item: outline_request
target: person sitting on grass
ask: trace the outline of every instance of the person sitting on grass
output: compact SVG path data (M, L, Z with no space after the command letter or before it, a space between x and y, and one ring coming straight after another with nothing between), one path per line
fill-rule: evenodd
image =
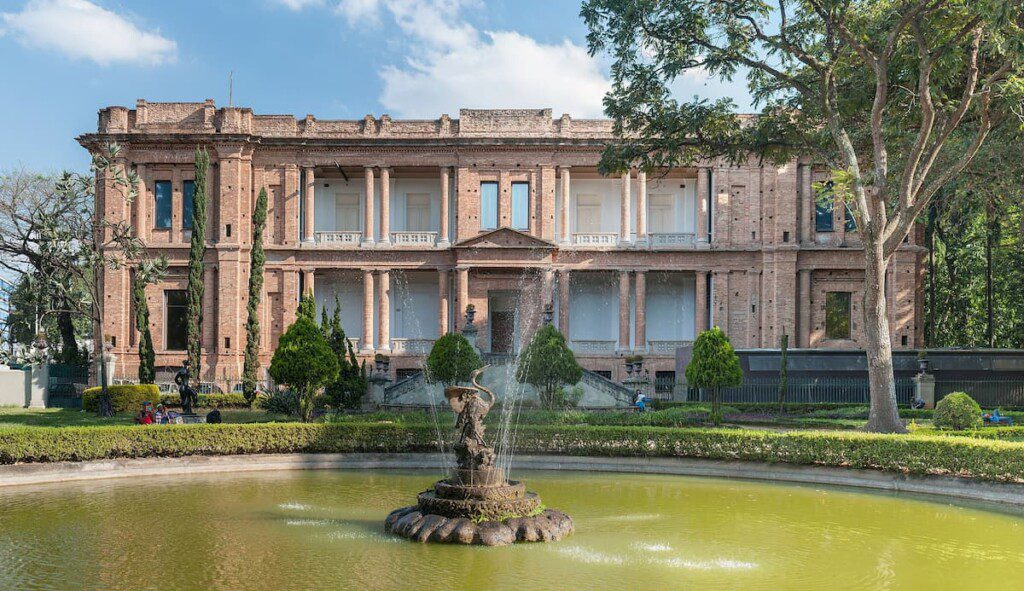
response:
M152 408L152 403L147 401L148 402L144 402L138 414L136 415L135 420L136 424L143 424L148 425L154 423L154 414Z
M217 407L215 402L213 408L206 416L206 423L211 424L218 424L222 423L222 417L221 413Z
M162 404L158 404L153 418L153 422L157 424L167 424L167 416L166 407Z

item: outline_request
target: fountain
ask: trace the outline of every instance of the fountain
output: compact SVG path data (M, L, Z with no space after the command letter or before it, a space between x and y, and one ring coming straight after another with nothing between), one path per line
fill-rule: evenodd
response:
M445 396L457 417L458 442L453 446L456 458L456 466L449 477L435 483L432 489L419 493L417 504L392 511L385 520L385 530L416 541L498 546L521 542L557 541L573 532L573 520L563 512L544 507L539 496L526 490L522 482L507 480L505 471L495 465L496 453L485 441L483 421L496 399L493 393L480 385L477 379L487 366L473 371L471 378L472 387L453 386L445 389Z

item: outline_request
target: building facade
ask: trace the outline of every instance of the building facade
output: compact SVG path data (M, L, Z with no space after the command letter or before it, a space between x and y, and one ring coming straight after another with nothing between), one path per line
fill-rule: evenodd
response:
M819 193L826 172L804 158L773 166L753 158L740 166L714 161L668 171L634 171L611 178L598 174L597 163L611 132L611 121L552 118L550 110L461 110L458 119L394 120L389 117L337 120L254 114L249 108L218 108L212 103L149 103L140 99L134 108L110 107L100 111L98 131L77 138L89 151L102 151L110 141L121 145L119 165L138 173L139 197L129 204L108 179L97 178L97 211L108 219L129 221L152 254L169 258L170 274L147 290L158 367L176 368L185 357L184 306L190 236L195 148L202 145L210 151L202 368L204 379L236 379L242 372L253 208L259 190L266 189L269 199L264 293L260 310L264 364L268 364L279 336L294 319L299 294L312 291L319 305L332 311L337 301L343 326L362 355L387 354L398 377L418 369L436 337L463 327L466 306L475 306L479 348L485 353L512 354L527 343L547 303L583 366L618 382L626 376L622 357L640 353L661 388L675 380L674 351L708 326L722 326L736 347L777 347L782 334L790 334L790 347L861 348L863 264L853 217ZM894 258L887 281L893 346L907 348L922 343L922 249L913 235ZM105 330L117 360L116 375L130 377L137 371L137 340L130 300L131 269L108 270L104 277Z

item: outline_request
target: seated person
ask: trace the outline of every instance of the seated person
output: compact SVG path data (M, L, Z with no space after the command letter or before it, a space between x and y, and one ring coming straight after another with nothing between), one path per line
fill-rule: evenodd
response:
M158 404L155 411L153 418L153 422L157 424L167 424L167 416L166 407L162 404Z
M214 407L206 416L206 423L211 424L218 424L222 423L222 417L221 413L218 408Z
M138 414L134 418L136 424L144 424L148 425L153 423L153 415L152 411L150 407L150 403L146 402L148 403L144 403Z
M646 410L646 406L647 398L643 394L641 390L637 389L635 392L634 401L634 405L638 410L642 412Z

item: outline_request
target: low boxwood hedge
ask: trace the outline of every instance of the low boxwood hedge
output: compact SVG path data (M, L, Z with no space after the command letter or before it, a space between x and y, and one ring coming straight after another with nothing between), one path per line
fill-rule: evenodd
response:
M197 395L198 401L197 407L202 408L247 408L250 406L241 393L211 394L198 393ZM164 394L160 396L160 402L166 406L177 407L181 405L179 394Z
M525 425L518 428L516 453L604 456L680 457L789 463L882 470L914 474L945 474L1000 481L1024 482L1024 443L943 435L885 435L847 432L720 429L689 428L578 426L566 425L544 426ZM14 428L0 431L0 460L1 464L170 456L281 453L412 452L437 451L437 433L432 424L301 423L42 428Z
M161 397L158 387L153 384L121 384L117 385L109 385L107 389L110 396L114 412L133 412L139 410L143 402L149 401L155 405L160 402ZM83 410L90 412L96 412L98 408L98 397L101 391L101 387L93 387L83 391Z

